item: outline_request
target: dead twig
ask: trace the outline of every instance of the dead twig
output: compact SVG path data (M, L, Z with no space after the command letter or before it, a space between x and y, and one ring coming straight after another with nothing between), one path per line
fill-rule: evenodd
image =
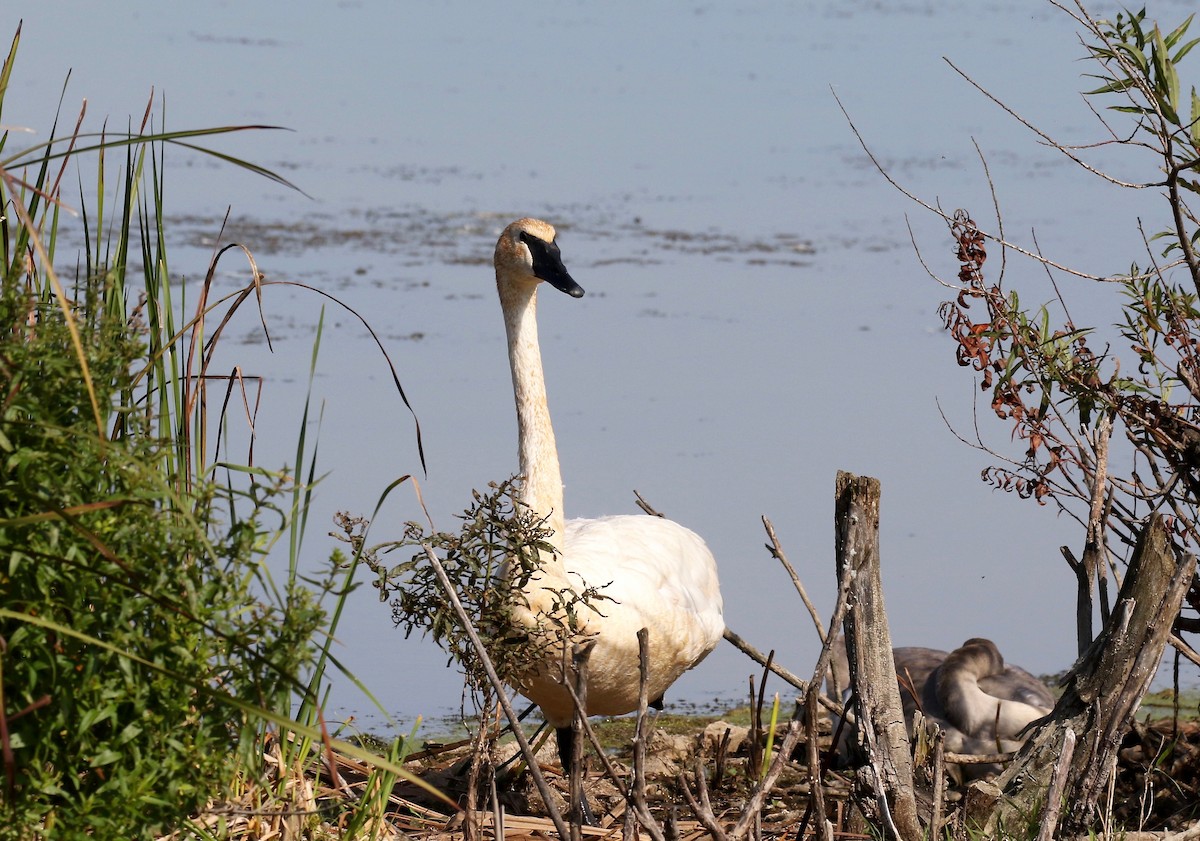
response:
M582 731L592 745L608 777L618 789L626 792L626 823L629 824L631 814L652 837L653 841L667 841L663 829L650 812L645 794L644 773L640 787L637 782L638 768L645 765L645 742L648 736L648 697L645 703L640 703L638 714L638 728L633 751L634 770L632 779L624 779L608 756L595 731L585 716L581 721ZM648 693L647 631L642 628L638 635L640 648L640 680L639 699ZM580 706L580 700L569 682L566 687L571 694L574 703ZM632 831L636 838L636 825Z
M422 548L446 594L449 601L470 640L490 682L497 694L498 700L510 724L515 738L525 759L536 786L543 799L546 810L561 838L570 838L570 830L554 802L549 786L541 772L534 752L518 723L518 717L507 697L507 688L498 676L487 652L436 554L428 544L422 543Z
M1067 728L1064 734L1061 757L1055 769L1051 784L1047 792L1047 802L1036 841L1053 841L1062 804L1063 795L1068 779L1075 745L1076 737L1073 729Z
M725 640L737 648L761 666L768 667L768 657L731 629L726 628L723 635ZM770 671L801 692L807 691L808 683L785 667L772 662L769 666ZM822 696L820 703L830 711L834 713L840 713L840 707L834 702Z
M586 804L586 794L583 787L583 723L587 717L587 673L588 659L596 643L593 639L584 644L574 646L572 654L572 665L574 673L574 688L573 699L575 707L571 725L574 736L572 740L572 766L569 770L569 782L571 818L571 841L581 841L580 827L586 820L590 821L590 811Z
M799 717L800 713L798 707L788 724L787 732L780 744L775 757L763 778L755 788L732 831L727 836L733 841L745 837L753 823L757 819L766 800L773 789L784 767L804 732L804 728Z
M796 590L807 610L822 641L825 642L825 634L822 622L815 606L810 599L802 582L794 568L789 562L784 553L771 521L764 515L761 519L771 542L765 546L773 557L780 562L789 576Z
M945 740L945 732L938 726L933 735L933 782L931 798L932 804L929 828L929 834L931 838L941 837L944 809L946 775L945 770L946 757L944 744Z
M650 505L635 488L634 490L636 503L647 515L663 518L665 515Z
M828 835L828 824L824 801L823 777L836 753L846 722L847 709L838 706L835 699L827 698L818 691L823 677L834 674L831 664L833 649L839 638L838 629L845 619L849 604L850 576L842 576L839 580L838 593L828 629L822 636L822 649L814 669L813 677L805 691L804 706L808 734L807 749L810 794L798 835L802 835L814 812L822 833ZM816 707L818 703L833 707L837 723L830 751L825 763L820 763L816 740ZM836 679L832 681L834 693L840 691Z

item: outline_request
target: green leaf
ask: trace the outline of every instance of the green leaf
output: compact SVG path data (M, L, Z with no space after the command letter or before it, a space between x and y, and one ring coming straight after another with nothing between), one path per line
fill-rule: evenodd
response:
M135 723L129 723L122 731L118 739L119 744L124 744L140 736L143 731L142 727Z
M1093 90L1084 91L1084 95L1095 95L1125 91L1133 87L1134 83L1130 80L1112 80L1101 87ZM1093 78L1105 78L1107 77L1095 76Z
M1189 133L1193 146L1200 147L1200 96L1197 95L1196 89L1193 85L1191 89L1191 105Z
M1167 47L1173 48L1178 41L1186 32L1196 13L1192 13L1179 26L1163 39Z
M90 760L91 767L101 767L107 765L113 764L121 759L121 753L113 749L107 749L100 752Z
M1175 124L1179 124L1178 113L1179 83L1178 75L1171 61L1160 30L1156 25L1153 31L1153 43L1152 56L1155 79L1155 88L1159 98L1158 103L1168 120Z
M1186 56L1197 43L1200 43L1200 37L1189 42L1177 51L1172 60L1177 64Z
M1132 44L1126 43L1119 43L1116 48L1125 53L1137 66L1143 73L1148 73L1150 63L1142 50Z

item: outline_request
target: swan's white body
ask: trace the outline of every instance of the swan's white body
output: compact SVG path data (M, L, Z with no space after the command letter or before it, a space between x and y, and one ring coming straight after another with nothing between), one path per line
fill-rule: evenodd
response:
M497 243L495 258L497 285L505 321L517 414L523 503L545 520L556 554L546 553L539 573L523 589L529 607L517 619L535 626L553 611L563 588L577 593L586 587L597 587L603 598L577 612L582 631L596 641L588 662L587 714L623 714L637 709L639 686L637 631L648 628L649 698L656 701L681 674L697 664L721 639L724 627L715 560L701 538L673 521L641 515L565 521L563 514L563 486L547 400L536 323L536 291L543 280L576 297L584 293L561 266L553 227L536 219L520 219L507 227ZM520 690L540 707L547 721L562 732L570 723L574 707L564 686L561 659L550 656L541 669L521 683Z
M905 717L910 726L918 710L941 728L945 735L945 749L953 753L982 755L1019 750L1028 734L1024 731L1029 724L1049 714L1054 705L1054 698L1042 682L1020 667L1006 664L994 642L974 637L952 652L919 647L897 647L893 653ZM844 643L840 639L832 667L841 688L849 682ZM961 767L960 778L970 779L996 772L1000 766L975 764ZM841 745L838 752L847 750L849 745Z

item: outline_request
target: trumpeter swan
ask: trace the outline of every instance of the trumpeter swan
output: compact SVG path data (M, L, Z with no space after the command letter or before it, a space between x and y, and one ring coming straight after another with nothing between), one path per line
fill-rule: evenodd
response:
M494 257L497 286L504 318L517 414L522 501L545 520L554 554L546 553L539 573L523 587L529 611L521 610L517 620L535 626L560 605L562 590L578 593L587 587L599 587L603 597L594 610L582 609L576 613L583 632L596 642L588 661L587 714L624 714L637 709L639 693L638 630L648 628L649 698L659 703L668 686L707 655L722 638L724 623L715 560L702 539L679 523L642 514L565 521L562 478L547 400L536 322L536 294L542 280L575 298L585 294L563 265L552 225L526 217L507 226L497 241ZM565 688L561 658L551 656L517 688L540 707L547 722L555 728L564 771L571 769L573 701Z
M1043 685L1023 670L1007 666L996 645L989 639L973 638L946 656L936 674L930 676L935 688L934 696L941 706L940 715L966 734L984 740L1020 740L1029 723L1046 716L1055 703Z
M893 652L905 718L911 727L917 710L944 730L946 751L955 753L981 755L1018 750L1025 741L1024 730L1028 724L1048 714L1054 706L1054 699L1044 683L1020 667L1006 664L995 644L988 639L972 638L952 652L920 647L896 647ZM831 665L840 687L847 687L848 677L844 641L839 639ZM956 777L967 780L999 771L999 766L977 764L955 769ZM849 744L838 745L839 754L845 754Z

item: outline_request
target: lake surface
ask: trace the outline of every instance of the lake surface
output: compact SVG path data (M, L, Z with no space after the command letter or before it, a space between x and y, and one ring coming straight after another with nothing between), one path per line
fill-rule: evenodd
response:
M914 252L909 225L930 269L952 279L957 270L943 222L904 199L869 163L833 96L835 92L880 160L907 189L994 227L991 198L973 140L987 159L1009 237L1092 273L1118 273L1145 255L1136 220L1164 220L1164 205L1147 193L1121 192L1078 170L965 82L943 56L1052 135L1074 144L1105 139L1078 90L1094 87L1073 20L1047 3L899 2L588 3L527 4L366 0L300 6L278 0L192 4L45 0L25 5L23 38L2 121L48 131L69 68L62 123L71 124L83 99L92 130L138 121L153 87L170 129L257 122L290 129L221 138L218 148L279 171L307 196L180 149L168 152L166 178L174 273L193 285L202 280L226 207L232 210L225 241L245 243L268 278L321 287L364 315L378 332L420 419L429 471L421 477L412 419L393 390L387 363L350 314L328 307L313 395L322 405L319 490L305 549L316 562L335 545L324 534L335 510L370 515L386 485L414 473L436 526L450 530L473 490L516 471L515 417L490 260L497 234L510 219L535 214L556 224L566 265L588 294L579 301L544 292L539 318L570 517L635 512L633 491L707 538L720 563L728 625L801 675L811 674L818 639L784 572L763 547L765 514L824 615L833 607L833 479L840 468L883 480L881 543L893 641L952 649L970 636L992 637L1008 658L1037 673L1063 670L1074 657L1074 580L1057 547L1082 547L1082 529L1053 510L991 490L978 475L993 460L959 442L942 417L971 437L977 387L955 358L935 311L952 294L929 277ZM238 315L218 362L265 378L254 457L264 467L291 463L322 299L294 288L272 287L265 298L275 353L268 352L253 312ZM440 716L458 707L461 681L429 641L403 639L369 586L355 594L336 652L405 730L415 715ZM754 665L725 644L677 685L676 701L742 698ZM1063 275L1058 280L1077 323L1116 321L1113 292ZM403 521L423 518L410 485L389 497L371 538L398 538ZM379 730L390 727L347 680L337 681L330 708ZM1032 304L1054 297L1042 269L1010 258L1006 281ZM1133 181L1153 179L1153 161L1097 150L1093 159ZM983 438L1004 454L1020 455L983 405L977 421ZM230 255L219 266L223 290L246 283L245 263ZM1191 11L1187 2L1161 2L1149 11L1171 26ZM0 11L0 35L16 30L14 3Z

